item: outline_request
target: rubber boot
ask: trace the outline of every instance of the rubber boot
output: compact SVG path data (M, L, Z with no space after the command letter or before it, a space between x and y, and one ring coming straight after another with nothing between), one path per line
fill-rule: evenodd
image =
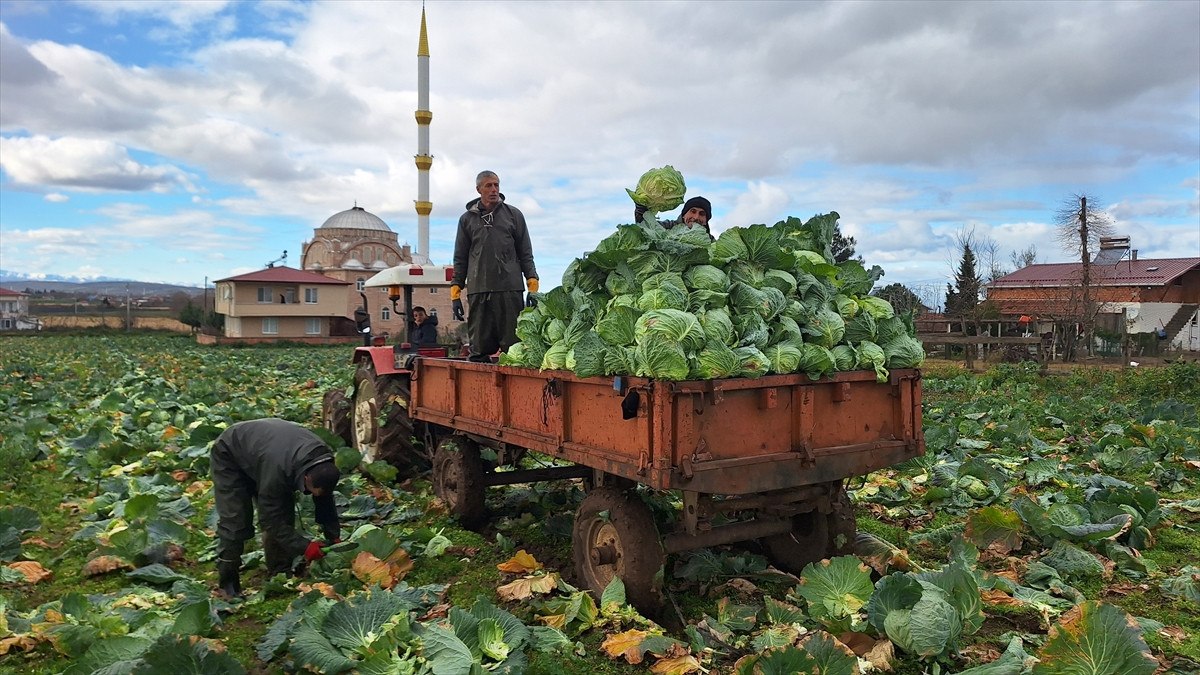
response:
M241 597L240 576L240 561L236 560L232 560L218 559L217 563L218 577L218 588L227 595L232 598Z
M231 597L241 597L240 576L241 558L244 545L243 541L220 539L217 546L218 589Z

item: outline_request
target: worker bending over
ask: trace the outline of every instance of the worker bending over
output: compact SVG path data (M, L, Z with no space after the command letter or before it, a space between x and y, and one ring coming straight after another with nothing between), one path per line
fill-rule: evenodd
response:
M280 419L269 418L236 423L224 431L212 445L210 465L218 519L217 532L218 588L231 598L240 595L240 566L244 543L254 535L253 510L257 507L268 574L291 573L293 560L301 554L308 563L323 557L322 545L295 531L295 500L297 491L312 495L316 521L321 525L327 544L339 541L340 525L333 494L340 476L331 451L317 435L295 423Z

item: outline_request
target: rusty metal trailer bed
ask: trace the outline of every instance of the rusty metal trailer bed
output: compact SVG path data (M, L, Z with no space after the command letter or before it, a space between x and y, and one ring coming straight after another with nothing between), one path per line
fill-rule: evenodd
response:
M408 417L423 424L426 444L437 449L433 457L434 487L456 515L470 524L483 518L483 488L493 485L570 477L586 478L591 489L576 514L573 536L575 563L582 583L599 594L614 576L621 576L631 600L644 607L658 603L664 554L739 541L760 540L777 565L795 571L814 560L851 550L855 519L842 482L923 454L920 370L893 370L887 382L877 382L873 372L854 371L815 381L801 375L774 375L753 379L672 382L632 377L579 378L566 371L543 371L437 358L414 358L408 367ZM649 510L631 488L639 484L655 490L680 491L683 507L672 530L660 535ZM480 445L495 449L500 464L514 464L529 449L572 464L550 468L498 471L480 459Z

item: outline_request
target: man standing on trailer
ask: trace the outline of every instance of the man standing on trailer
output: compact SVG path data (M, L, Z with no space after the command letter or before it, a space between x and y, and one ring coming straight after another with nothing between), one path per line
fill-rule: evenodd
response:
M295 496L299 491L313 496L315 519L321 526L328 545L339 541L340 525L333 494L340 476L331 451L317 435L297 424L281 419L267 418L236 423L224 431L213 444L210 459L213 488L218 515L217 536L218 588L228 596L240 596L240 566L244 543L254 535L253 514L256 506L263 537L263 546L268 574L291 573L293 560L301 553L308 563L323 557L322 544L311 540L296 531Z
M506 349L517 341L515 331L517 317L524 305L522 298L522 274L525 280L525 288L530 294L538 292L538 281L528 229L523 214L516 208L506 204L504 195L500 193L498 175L491 171L483 171L476 177L476 188L480 197L469 202L459 221L454 253L454 274L451 289L454 319L463 319L462 290L466 286L470 311L468 331L472 361L489 362L492 355Z

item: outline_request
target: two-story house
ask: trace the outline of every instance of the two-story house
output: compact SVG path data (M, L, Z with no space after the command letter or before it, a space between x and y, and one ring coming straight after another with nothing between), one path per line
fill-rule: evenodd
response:
M0 288L0 330L37 330L41 328L41 321L29 315L29 294L4 288Z
M281 340L318 341L331 336L331 325L344 320L347 297L354 284L323 275L283 266L278 266L215 281L215 311L224 315L224 337L249 341Z

